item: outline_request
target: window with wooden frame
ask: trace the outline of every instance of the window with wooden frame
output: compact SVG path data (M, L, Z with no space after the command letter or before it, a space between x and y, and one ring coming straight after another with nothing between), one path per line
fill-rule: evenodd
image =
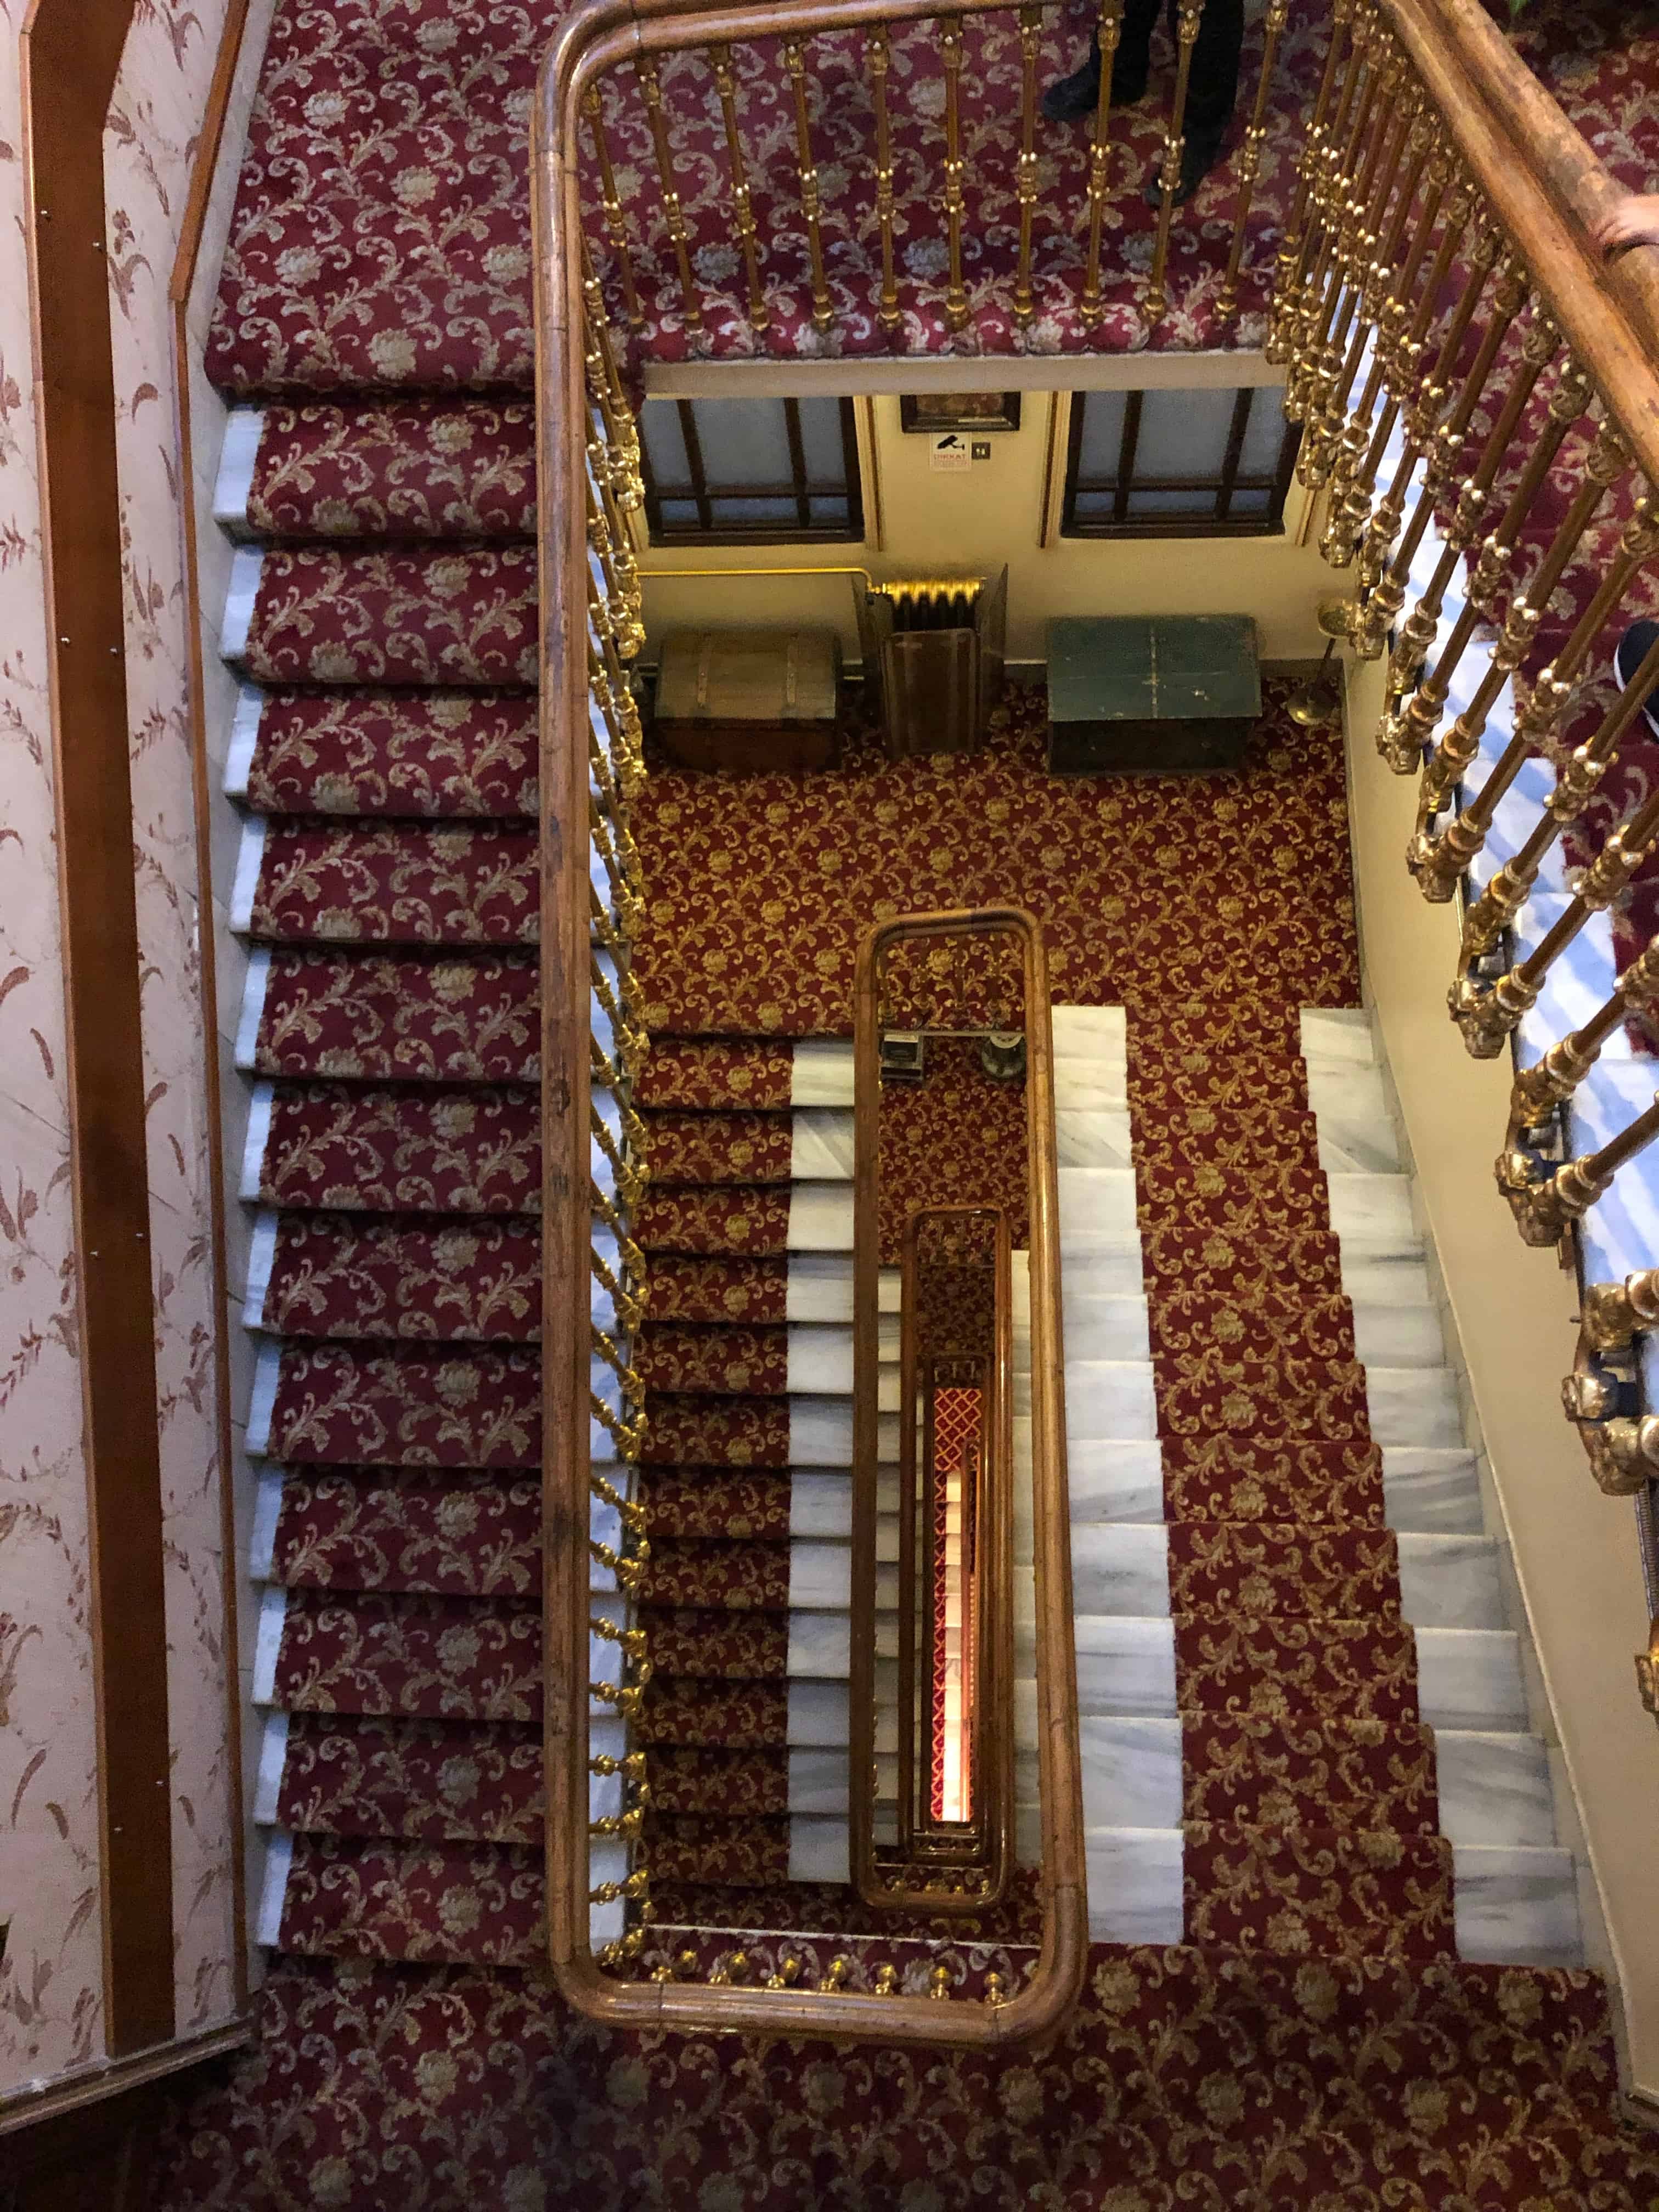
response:
M1222 388L1092 391L1073 395L1061 534L1077 537L1202 536L1266 534L1279 531L1300 432L1285 418L1281 387L1261 385L1236 390Z
M640 416L646 511L651 544L738 544L775 541L861 540L864 533L854 405L849 398L647 399Z

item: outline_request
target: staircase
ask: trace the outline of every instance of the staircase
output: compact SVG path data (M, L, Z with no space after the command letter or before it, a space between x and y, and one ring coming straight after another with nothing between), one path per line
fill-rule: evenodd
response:
M246 169L210 372L243 403L232 416L216 504L239 544L221 648L243 680L227 787L243 815L232 925L250 948L236 1060L249 1085L246 1449L260 1470L249 1572L262 1591L253 1689L264 1718L255 1819L269 1832L259 1939L271 1948L258 2061L181 2131L167 2204L380 2202L394 2156L433 2205L738 2202L738 2176L781 2172L781 2202L975 2203L988 2174L1010 2192L1266 2206L1367 2190L1480 2203L1614 2202L1652 2163L1616 2140L1605 2000L1581 1959L1570 1861L1358 993L1340 760L1284 720L1277 683L1244 771L1212 782L1056 785L1040 769L1042 696L1015 693L985 757L769 784L655 775L638 822L654 917L638 965L654 1036L634 1103L647 1122L653 1178L633 1228L648 1258L650 1558L636 1612L655 1667L635 1741L647 1746L654 1917L641 1972L848 1965L848 1987L922 1989L947 1960L961 1994L1016 1986L1032 1960L1041 1903L1028 1876L951 1948L855 1905L846 1887L852 1243L849 988L855 937L878 909L1014 898L1043 920L1062 1001L1054 1008L1073 1562L1091 1937L1091 1986L1052 2048L969 2063L885 2052L861 2087L849 2062L726 2039L647 2047L576 2019L545 1986L542 1842L541 1343L535 460L522 142L545 9L278 9ZM1204 344L1222 335L1199 225L1233 212L1218 178L1195 207L1187 286L1155 343ZM1018 1528L1021 1780L1036 1737L1029 1511ZM952 1190L950 1115L914 1128L902 1158L918 1200ZM682 342L670 254L643 270L648 336ZM1149 228L1134 193L1159 131L1128 118L1123 210L1138 252ZM1303 86L1320 10L1291 9L1285 69ZM989 223L978 328L992 331L1007 262ZM1081 342L1066 299L1031 333L1033 351ZM1270 157L1256 217L1283 222L1290 169ZM938 338L943 286L916 277L918 332ZM731 857L755 849L781 921ZM1044 28L1044 70L1070 58L1071 30ZM976 1169L1006 1158L1007 1132L981 1133ZM896 1392L884 1385L883 1457L896 1450ZM618 1722L593 1722L594 1749L624 1749Z

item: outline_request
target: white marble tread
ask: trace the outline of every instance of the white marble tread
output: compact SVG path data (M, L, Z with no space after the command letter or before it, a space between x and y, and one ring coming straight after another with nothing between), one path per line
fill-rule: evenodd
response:
M849 1253L792 1252L787 1261L786 1320L791 1323L851 1324L854 1317L854 1289L853 1261ZM898 1268L883 1268L878 1276L878 1312L896 1316L901 1306L902 1279Z
M1417 1625L1413 1628L1418 1662L1419 1710L1428 1725L1455 1730L1527 1733L1528 1720L1517 1637L1509 1630L1448 1629ZM1176 1714L1174 1626L1167 1616L1087 1613L1079 1610L1074 1620L1080 1713L1169 1717Z
M1488 1963L1582 1967L1585 1960L1572 1854L1564 1849L1460 1844L1453 1840L1455 1946L1461 1959Z
M213 520L227 535L238 541L248 537L247 509L258 449L264 428L265 410L255 406L234 406L227 413L213 496Z
M228 737L222 787L227 799L245 803L266 695L261 688L243 682L239 687Z
M791 1103L797 1108L828 1108L851 1109L854 1103L854 1049L851 1039L800 1039L794 1043L792 1057Z
M796 1108L792 1115L791 1181L795 1182L815 1180L851 1182L854 1170L854 1118L850 1108Z
M245 545L237 548L233 556L224 609L220 627L219 648L222 658L233 667L240 664L246 653L264 556L259 548Z
M1127 1109L1066 1109L1055 1110L1056 1157L1060 1169L1083 1168L1133 1169L1132 1132Z

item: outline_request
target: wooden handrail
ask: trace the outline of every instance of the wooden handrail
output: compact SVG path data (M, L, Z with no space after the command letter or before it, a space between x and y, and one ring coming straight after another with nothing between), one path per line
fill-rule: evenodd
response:
M1636 462L1652 479L1659 480L1659 249L1644 246L1605 264L1589 242L1589 226L1620 195L1620 189L1568 118L1475 0L1376 0L1376 5L1406 52L1500 228L1518 252L1569 344L1630 440Z

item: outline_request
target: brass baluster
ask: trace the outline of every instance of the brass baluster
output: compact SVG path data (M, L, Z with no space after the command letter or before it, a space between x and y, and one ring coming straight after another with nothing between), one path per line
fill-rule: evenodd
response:
M1419 797L1418 829L1408 854L1408 863L1430 901L1444 903L1483 845L1498 803L1530 750L1525 738L1513 737L1477 796L1437 839L1431 833L1432 819L1476 757L1488 718L1506 682L1522 665L1553 592L1606 492L1628 466L1629 453L1616 427L1603 424L1586 462L1586 481L1579 489L1526 590L1512 602L1488 671L1425 770Z
M1237 313L1239 281L1247 222L1253 200L1267 134L1265 120L1278 45L1288 14L1288 0L1270 0L1264 21L1262 62L1250 121L1246 129L1237 158L1236 171L1239 197L1228 261L1216 307L1218 320L1230 322ZM1332 39L1332 54L1337 43L1334 27ZM1316 109L1314 129L1320 127Z
M1659 1134L1659 1097L1602 1147L1565 1164L1540 1179L1540 1163L1532 1152L1505 1152L1496 1164L1499 1186L1511 1204L1523 1241L1534 1247L1553 1246L1609 1188L1618 1170Z
M642 1449L648 1431L647 1425L642 1415L630 1420L614 1413L600 1396L590 1389L590 1410L593 1417L611 1437L617 1447L619 1457L625 1461L635 1461Z
M1100 282L1104 212L1109 195L1109 125L1110 88L1115 54L1120 40L1124 0L1102 0L1097 32L1101 76L1090 156L1086 192L1089 206L1089 226L1085 279L1079 310L1085 325L1091 327L1103 318L1104 310Z
M1420 452L1409 430L1389 492L1373 510L1372 493L1401 412L1421 406L1431 422L1445 395L1437 386L1438 365L1425 390L1419 373L1429 326L1459 250L1473 206L1472 195L1459 190L1448 201L1434 260L1419 293L1417 309L1405 326L1380 337L1387 400L1362 465L1337 507L1335 493L1321 550L1334 567L1347 567L1364 546L1367 556L1359 574L1362 591L1373 592L1389 558L1403 519L1405 496ZM1478 288L1471 282L1453 315L1447 337L1462 313L1472 315ZM1437 210L1446 191L1446 166L1443 161L1431 188L1431 204ZM1425 238L1435 217L1427 215L1419 236ZM1389 306L1402 308L1409 283ZM1358 623L1350 635L1357 641Z
M785 61L792 88L797 151L797 165L803 214L806 223L811 270L813 324L820 332L828 331L834 321L834 309L828 287L821 227L821 204L818 175L813 155L804 49L797 40L785 45Z
M1649 691L1659 678L1659 645L1655 645L1594 732L1564 763L1558 783L1524 843L1493 876L1466 917L1462 950L1464 963L1472 964L1490 953L1525 903L1546 857L1566 827L1588 805L1625 735L1643 708ZM1516 726L1516 744L1537 743L1565 707L1571 686L1544 671L1534 686L1534 699L1543 698L1535 720L1531 702ZM1624 536L1639 531L1644 545L1641 560L1659 544L1659 533L1650 505L1644 501ZM1589 640L1599 635L1601 622L1589 625L1590 609L1575 632L1558 666L1577 667L1588 650L1588 639L1581 642L1580 631L1588 630Z
M1180 0L1176 21L1177 64L1169 128L1160 169L1160 200L1150 276L1142 307L1143 318L1149 329L1161 320L1167 306L1165 279L1170 234L1185 144L1183 130L1193 50L1196 41L1202 10L1202 0Z
M751 329L758 335L769 328L769 316L761 277L757 246L757 232L735 105L736 76L732 49L727 45L714 47L711 55L717 92L720 99L731 174L735 225L744 256Z
M605 1542L590 1537L588 1546L590 1555L593 1561L613 1575L619 1588L630 1598L637 1598L643 1583L650 1554L648 1542L641 1542L631 1557L623 1555Z
M964 327L969 319L969 304L963 280L962 252L963 213L963 165L961 147L960 82L963 55L963 27L960 17L945 18L939 39L944 77L945 154L943 167L949 272L945 298L946 327L954 332Z
M1540 313L1522 343L1522 362L1473 474L1465 480L1443 533L1445 542L1429 584L1401 627L1389 662L1389 703L1376 736L1378 751L1397 774L1416 774L1423 749L1437 722L1446 696L1435 686L1427 699L1402 703L1415 680L1420 691L1429 680L1422 665L1435 640L1445 596L1464 553L1472 548L1497 473L1541 372L1559 346L1559 337L1548 318ZM1493 579L1482 580L1478 564L1470 585L1470 605L1485 597ZM1432 508L1433 492L1426 482L1419 503ZM1453 432L1447 448L1455 450L1456 432ZM1492 557L1501 567L1503 550L1498 548Z
M1365 344L1366 329L1361 313L1368 275L1382 240L1380 227L1410 134L1409 110L1389 100L1380 111L1363 175L1337 234L1328 290L1329 307L1322 325L1322 343L1310 352L1299 380L1292 370L1297 413L1308 426L1296 468L1299 480L1316 489L1324 483L1334 435L1340 434L1343 408ZM1380 81L1384 92L1391 95L1397 82L1398 64L1393 62Z
M675 185L674 162L663 106L659 65L654 56L644 56L633 64L644 97L659 178L660 196L669 237L674 251L683 297L687 331L697 333L702 327L702 318L688 251L689 229Z
M882 280L878 320L890 337L896 336L902 325L896 282L894 228L895 199L893 153L888 100L888 80L890 70L890 45L888 33L879 27L870 33L867 46L876 127L876 208L881 242Z
M1320 244L1300 313L1290 335L1285 411L1288 420L1301 421L1308 412L1310 387L1322 362L1344 289L1354 226L1364 212L1376 163L1380 158L1388 117L1386 103L1379 109L1386 71L1365 46L1355 46L1359 70L1351 78L1344 97L1364 86L1346 119L1346 135L1328 159L1324 180L1316 180L1312 203L1320 228Z
M1016 324L1024 329L1032 319L1036 310L1031 278L1034 215L1038 198L1038 162L1035 144L1038 103L1038 67L1042 11L1039 7L1023 6L1019 15L1019 34L1022 66L1021 120L1021 151L1017 162L1017 195L1019 210L1018 255L1012 312ZM1273 0L1274 5L1282 7L1282 0Z
M643 501L643 484L637 424L623 388L612 348L601 289L584 235L580 241L581 283L584 301L584 365L589 388L605 425L604 472L617 504L626 513L637 508Z
M1358 81L1358 46L1350 46L1335 120L1327 120L1356 0L1334 0L1331 19L1331 33L1302 161L1299 165L1292 206L1276 262L1265 350L1268 362L1281 367L1292 358L1321 228L1314 200L1316 181L1324 174L1346 125L1346 110Z
M624 1526L631 1532L643 1532L647 1523L644 1509L637 1504L629 1500L604 1476L590 1470L589 1488L592 1495L616 1510Z
M1591 915L1610 907L1637 872L1659 837L1659 793L1656 793L1607 839L1595 860L1584 872L1573 902L1553 925L1534 951L1488 988L1471 975L1460 975L1452 986L1448 1000L1471 1055L1479 1058L1495 1058L1508 1036L1534 1004L1554 962L1577 937ZM1659 671L1659 645L1648 658Z
M1498 234L1483 227L1470 253L1471 272L1449 325L1430 380L1409 414L1405 453L1361 555L1360 585L1369 596L1351 633L1357 651L1364 659L1380 657L1395 619L1403 609L1413 564L1434 513L1437 500L1456 465L1468 428L1504 339L1526 298L1524 279L1508 264L1495 289L1494 308L1455 401L1443 418L1445 386L1499 250ZM1410 524L1400 538L1400 523L1412 477L1420 459L1425 476ZM1427 629L1427 642L1431 644L1439 611Z
M1595 1064L1606 1042L1620 1027L1632 1012L1659 1004L1659 940L1655 940L1620 974L1611 994L1584 1024L1555 1042L1534 1064L1516 1073L1511 1086L1508 1147L1517 1146L1524 1132L1541 1127L1571 1098Z
M643 328L644 316L640 307L629 248L629 231L617 191L603 118L600 89L596 83L582 96L582 109L587 121L600 176L602 205L605 230L617 260L628 324L635 331Z
M1566 433L1589 400L1589 381L1569 362L1551 396L1544 427L1529 454L1519 483L1495 528L1484 541L1466 587L1465 603L1437 660L1425 675L1398 719L1401 752L1426 745L1434 735L1449 696L1452 678L1482 621L1495 619L1498 594L1522 526ZM1508 623L1499 651L1516 667L1523 658L1543 611L1522 604L1512 635ZM1431 764L1426 774L1428 787L1434 795L1429 812L1437 811L1462 770L1455 748L1441 765ZM1528 334L1553 346L1557 343L1553 329Z
M1410 344L1406 303L1417 280L1439 212L1442 183L1431 180L1408 251L1399 263L1391 285L1369 320L1373 353L1359 400L1339 425L1328 459L1327 521L1321 540L1321 553L1334 566L1346 566L1357 541L1358 520L1369 508L1370 490L1397 415L1398 403L1390 396L1399 386L1401 356ZM1426 136L1421 150L1416 149L1399 200L1399 216L1371 274L1381 277L1394 264L1404 218L1413 203L1426 156ZM1387 400L1376 430L1370 424L1380 397Z
M637 1328L645 1316L647 1301L642 1292L625 1290L603 1255L590 1249L590 1272L610 1296L618 1326L627 1331Z

